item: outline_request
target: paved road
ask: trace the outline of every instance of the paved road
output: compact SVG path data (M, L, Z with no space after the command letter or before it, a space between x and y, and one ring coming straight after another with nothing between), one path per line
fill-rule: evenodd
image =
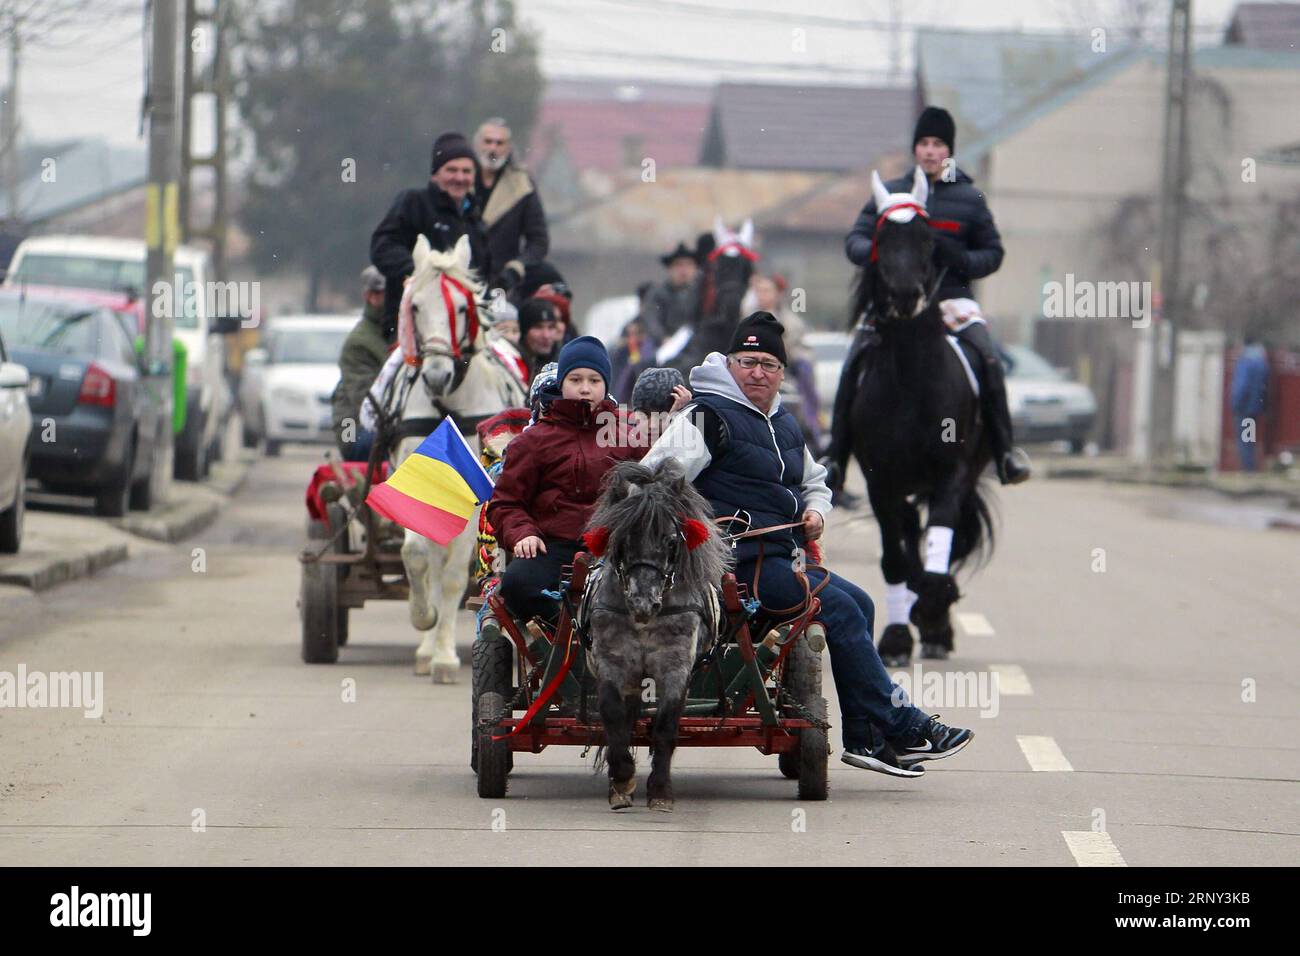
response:
M977 730L972 747L916 781L897 781L832 763L830 802L799 805L771 759L752 751L679 751L675 815L606 810L603 784L570 748L519 757L507 799L480 801L467 763L468 667L459 686L437 686L410 674L415 641L401 605L374 605L352 614L351 641L336 666L307 667L298 660L297 564L310 453L290 451L284 459L260 461L232 506L209 531L22 604L24 621L0 608L0 671L103 671L105 704L99 720L70 709L0 709L0 860L12 864L177 864L680 863L1032 864L1227 865L1295 862L1300 856L1297 556L1300 539L1293 531L1262 531L1217 500L1097 483L1035 482L1000 494L1001 535L994 563L967 583L957 653L944 671L1002 675L997 717L944 701L943 719ZM875 526L867 516L834 515L828 539L830 564L880 595ZM346 679L356 681L356 702L342 700Z

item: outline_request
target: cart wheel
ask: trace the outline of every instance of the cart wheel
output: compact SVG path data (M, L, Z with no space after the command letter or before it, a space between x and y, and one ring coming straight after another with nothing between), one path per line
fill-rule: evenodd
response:
M334 503L327 506L327 527L323 536L330 539L340 526L348 521L347 513L341 505ZM337 643L339 647L346 646L348 639L349 607L338 602L336 623ZM331 549L334 553L348 553L349 541L347 532L334 539ZM340 591L347 569L342 565L334 565Z
M477 786L478 795L482 798L499 798L505 796L510 768L509 764L510 750L505 741L493 741L492 737L495 727L479 728ZM485 715L500 714L505 708L505 698L497 692L486 692L478 698L478 712Z
M335 628L337 644L340 647L346 646L348 640L349 608L344 605L339 605L336 609L336 617Z
M826 730L814 727L801 730L798 747L793 751L779 755L779 767L786 778L798 779L798 799L809 801L822 801L828 798L828 742ZM801 636L791 650L787 662L786 686L791 696L816 718L825 721L827 709L826 702L821 692L822 680L822 659L819 651L814 650L806 634Z
M494 616L490 614L484 616L472 649L471 740L471 766L476 772L478 768L478 733L479 697L488 691L500 694L503 700L513 697L512 678L513 645L502 633ZM508 769L513 769L513 752L508 751Z
M336 663L338 656L337 606L338 576L336 567L316 561L309 561L302 564L302 582L300 596L300 613L302 624L302 658L305 663Z

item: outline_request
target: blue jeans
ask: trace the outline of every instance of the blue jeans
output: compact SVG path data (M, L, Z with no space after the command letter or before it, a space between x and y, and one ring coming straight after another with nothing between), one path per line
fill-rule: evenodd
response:
M374 438L374 433L367 429L359 429L354 442L341 444L341 449L344 461L355 462L365 462L369 460Z
M841 707L842 737L845 748L868 746L871 742L870 727L874 724L888 738L902 737L921 726L929 717L910 703L905 693L893 683L883 665L872 639L874 605L867 593L851 582L833 573L811 570L808 574L810 586L815 587L826 573L830 573L830 581L818 594L821 604L819 619L825 627L833 675ZM755 595L752 587L755 564L751 559L738 564L735 574L766 607L782 608L791 606L802 600L804 591L795 575L790 559L769 553L764 557L759 581L760 593ZM903 706L896 706L893 699L896 690Z

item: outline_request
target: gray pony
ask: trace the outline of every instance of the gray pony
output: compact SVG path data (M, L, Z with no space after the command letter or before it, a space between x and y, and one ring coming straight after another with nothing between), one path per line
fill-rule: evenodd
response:
M717 593L732 553L713 522L712 508L686 479L680 462L666 458L653 470L635 462L622 462L610 471L586 534L589 550L604 557L603 570L593 589L590 622L592 644L589 660L597 677L597 698L606 736L610 807L616 810L630 808L635 787L635 761L629 746L643 701L655 708L651 732L652 768L647 783L647 804L652 810L673 810L670 765L695 660L712 646L720 617Z

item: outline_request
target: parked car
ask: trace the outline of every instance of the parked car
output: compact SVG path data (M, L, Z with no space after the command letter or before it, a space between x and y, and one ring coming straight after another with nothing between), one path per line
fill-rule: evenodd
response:
M31 416L27 399L30 377L24 366L12 360L6 348L4 331L0 329L0 553L16 553L21 544L25 506L26 471L30 444Z
M256 437L264 438L266 455L278 455L283 442L334 443L331 398L340 377L339 359L344 341L358 320L357 315L301 315L275 318L264 331L263 345L244 354L245 369L240 391L240 402L244 412L246 428Z
M1007 390L1008 404L1017 441L1028 442L1067 441L1075 454L1082 451L1093 426L1097 411L1095 396L1086 385L1069 380L1062 370L1053 367L1047 359L1026 347L1018 345L1002 346L1002 355L1007 374Z
M104 307L58 299L48 299L0 289L0 334L4 335L11 359L25 366L30 376L26 396L37 427L31 445L27 474L54 492L94 495L98 514L121 517L130 507L149 508L153 494L153 466L163 420L157 394L145 380L133 333L122 316Z
M173 292L179 300L174 316L175 336L186 348L186 401L185 424L175 443L175 475L183 480L199 480L205 476L211 461L220 457L220 441L234 404L225 376L225 349L222 334L236 331L241 325L237 316L209 316L207 291L213 278L208 254L201 248L183 245L176 248L173 257L174 270L181 287ZM138 335L144 332L144 311L146 246L142 240L97 237L52 235L27 238L16 248L4 286L38 292L87 290L119 299L120 304L108 303L120 311L128 311L136 317ZM201 290L199 295L187 294L187 289Z

